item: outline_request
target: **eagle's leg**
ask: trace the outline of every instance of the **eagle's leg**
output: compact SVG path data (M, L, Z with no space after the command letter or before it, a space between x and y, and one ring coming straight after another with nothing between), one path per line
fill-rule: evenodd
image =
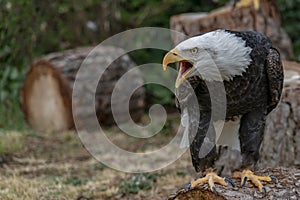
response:
M215 183L217 183L223 186L228 186L229 183L232 187L235 187L235 185L231 179L224 177L226 178L223 178L219 176L210 168L206 170L206 174L205 177L197 179L196 180L191 182L188 186L188 188L193 188L199 185L201 185L207 183L209 184L210 190L216 194L217 194L217 189L216 191Z
M250 169L254 167L257 162L259 158L259 151L263 138L265 123L266 118L267 114L267 110L263 109L260 109L253 111L242 116L240 125L239 136L242 156L243 158L243 172L234 172L233 177L237 178L241 178L241 184L243 188L249 179L254 185L258 187L259 191L264 193L264 197L266 194L266 188L262 185L261 181L265 181L269 182L273 180L273 181L277 182L277 178L273 176L258 176L253 173Z
M200 119L198 124L196 120L191 120L190 127L189 141L193 141L190 146L190 150L193 164L197 173L206 169L205 173L206 175L202 178L197 179L187 184L185 188L187 190L203 184L208 183L211 191L217 194L215 183L219 184L223 186L228 186L229 183L232 187L236 187L235 186L232 180L228 178L223 178L217 175L212 168L214 165L215 160L217 156L216 146L214 142L215 140L215 130L213 124L211 120L211 111L202 110L200 115ZM192 131L191 127L196 127L197 129L196 135L193 137L194 130ZM194 111L192 110L189 112L191 113ZM192 125L193 122L197 124Z
M262 183L260 182L263 181L269 182L273 181L276 183L278 183L278 179L274 176L259 176L255 175L252 171L248 169L245 169L241 172L234 172L233 177L236 178L241 178L241 185L243 188L248 180L250 180L257 188L258 186L259 191L264 193L264 198L266 195L266 190Z

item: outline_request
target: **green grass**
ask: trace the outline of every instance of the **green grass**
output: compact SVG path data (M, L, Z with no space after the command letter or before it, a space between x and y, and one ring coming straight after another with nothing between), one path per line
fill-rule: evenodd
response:
M124 193L131 193L135 194L139 192L141 190L149 190L151 189L153 184L156 180L156 176L151 174L138 174L140 175L135 175L123 181L123 182L120 186L121 191Z
M101 171L109 167L106 166L106 165L100 162L99 163L95 163L93 167L94 170L98 170Z
M0 103L0 133L3 132L10 130L23 131L27 129L28 129L28 127L25 120L24 115L21 109L20 104L20 97L11 97Z
M80 186L85 185L88 181L88 179L81 179L75 176L75 177L68 178L67 180L63 182L64 184L69 185L76 186Z
M23 149L24 141L24 134L22 134L18 132L4 132L0 134L0 155L2 154L13 153L19 151Z
M166 124L165 122L164 126L160 132L161 134L166 136L171 135L174 133L173 126L174 120L172 119L167 119Z

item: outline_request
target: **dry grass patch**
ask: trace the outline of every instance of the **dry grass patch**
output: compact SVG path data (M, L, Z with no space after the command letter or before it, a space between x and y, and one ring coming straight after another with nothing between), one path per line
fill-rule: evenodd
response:
M12 132L4 132L0 133L0 155L2 154L13 153L19 151L23 148L24 142L24 135L18 132L10 131Z

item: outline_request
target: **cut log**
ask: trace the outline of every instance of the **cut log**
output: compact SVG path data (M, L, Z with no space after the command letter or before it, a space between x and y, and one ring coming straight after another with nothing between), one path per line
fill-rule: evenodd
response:
M167 199L170 200L199 200L197 199L206 200L236 200L245 199L249 200L258 199L292 199L296 200L300 198L300 169L274 168L270 169L261 170L256 172L257 174L266 175L273 175L277 177L279 181L278 184L272 183L264 183L266 188L267 194L267 198L263 198L263 194L259 192L257 188L252 185L251 183L247 183L245 187L241 188L240 183L240 179L233 179L236 186L234 189L230 186L224 187L225 186L216 185L218 193L217 197L213 192L212 193L209 189L206 184L187 191L183 189L178 190L175 194L170 195Z
M95 94L95 107L97 118L101 125L111 125L115 123L111 110L111 96L116 83L124 73L136 66L134 62L130 59L128 55L123 56L114 61L109 57L117 52L124 54L122 49L109 46L104 48L99 48L87 47L50 54L39 59L32 64L25 78L25 81L21 91L21 102L24 113L29 125L36 130L43 131L47 130L60 131L67 130L74 127L74 123L72 113L72 91L76 74L84 60L93 48L93 58L89 57L90 65L94 67L101 67L100 62L102 60L110 61L110 65L104 72L99 82ZM131 96L129 108L131 116L134 121L138 121L142 116L144 109L144 102L145 92L142 86ZM132 84L137 84L144 83L139 73L134 74L130 73ZM85 70L86 76L89 79L101 77L93 77L93 71ZM94 116L89 109L83 109L82 112L88 116ZM121 98L118 103L124 103Z
M281 26L281 19L279 10L276 1L272 0L260 0L260 8L258 11L252 6L238 8L228 7L224 7L213 11L209 13L189 13L172 16L170 22L170 28L183 33L190 37L199 34L219 29L242 30L255 30L268 36L271 40L276 48L280 51L282 58L289 60L293 60L294 56L291 41L288 35ZM174 43L177 44L185 39L176 34L173 38Z

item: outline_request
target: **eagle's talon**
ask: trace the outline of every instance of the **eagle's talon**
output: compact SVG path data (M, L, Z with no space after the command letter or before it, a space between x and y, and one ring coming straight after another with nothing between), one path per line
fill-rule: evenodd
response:
M261 181L272 182L270 181L278 182L278 179L274 176L261 176L255 175L252 171L248 169L245 169L241 172L236 172L234 175L235 178L241 178L241 185L243 188L248 180L253 183L252 184L258 188L261 193L263 193L264 197L266 197L267 191L266 193L266 189L261 182Z
M225 178L219 177L216 173L211 171L212 170L206 170L209 171L206 175L206 176L202 178L198 178L196 181L192 181L190 188L194 188L199 185L201 185L205 183L208 183L210 190L217 195L218 194L216 190L215 183L219 184L223 186L228 186L228 184L231 184L231 186L233 182L229 178Z
M248 179L247 177L244 177L241 187L243 188L245 185Z
M218 193L215 186L214 187L213 185L212 190L217 197Z
M233 181L229 178L225 177L224 180L224 181L228 183L233 187L235 187L235 185Z
M264 187L262 187L263 193L264 193L263 197L264 199L267 195L266 188Z
M191 182L189 182L185 184L184 190L185 192L189 191L189 190L191 187Z
M275 181L275 184L278 184L278 180L277 177L276 177L272 175L269 176L274 183Z

